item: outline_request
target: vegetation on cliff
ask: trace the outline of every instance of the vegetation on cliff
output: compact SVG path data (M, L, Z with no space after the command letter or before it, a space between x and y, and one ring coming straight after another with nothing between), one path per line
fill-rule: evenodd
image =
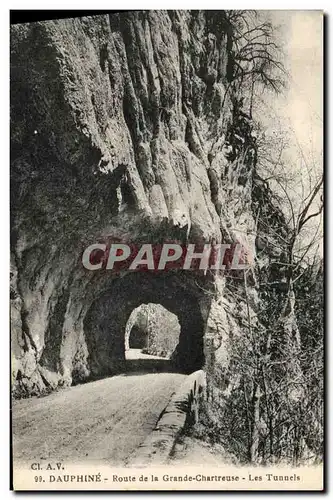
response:
M323 441L323 263L316 253L321 237L322 188L323 182L319 164L305 172L294 172L303 189L298 191L295 201L294 184L287 175L283 157L284 141L288 135L286 131L273 142L267 136L259 117L253 112L262 99L262 90L279 92L288 82L273 25L254 13L236 11L228 13L229 56L232 69L228 74L232 94L233 114L227 128L226 138L230 147L227 157L233 168L239 160L252 174L251 207L255 222L256 254L254 266L241 274L227 276L225 293L226 309L229 314L230 359L227 368L217 368L216 356L221 349L221 342L217 345L214 361L209 367L209 392L196 435L222 445L241 461L264 464L285 462L297 465L302 462L316 463L322 459ZM235 333L231 335L230 324Z

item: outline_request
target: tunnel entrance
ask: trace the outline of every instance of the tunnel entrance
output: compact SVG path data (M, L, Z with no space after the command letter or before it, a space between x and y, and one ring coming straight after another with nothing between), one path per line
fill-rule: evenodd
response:
M130 327L130 331L128 325L128 324L131 319L133 313L137 314L139 307L132 312L130 317L126 326L125 337L125 351L132 349L143 350L144 348L148 348L149 344L148 335L149 335L148 330L148 323L142 324L142 319L140 316L135 318L134 323Z
M185 282L182 273L129 273L124 276L113 279L102 295L97 298L90 308L84 320L84 332L89 355L90 372L92 377L106 376L126 371L126 363L130 349L137 349L145 356L156 356L169 360L172 365L172 370L183 373L190 373L203 367L204 363L203 341L205 325L200 297L203 291L195 284ZM139 325L133 319L138 313L133 312L141 307L141 311L152 312L151 319L142 317ZM171 313L173 320L166 321L163 316ZM147 333L148 323L152 331L151 337ZM179 324L177 334L172 331L175 327Z
M168 310L160 304L149 303L143 304L133 310L127 322L125 332L125 356L127 360L130 351L135 350L141 352L143 356L146 355L159 357L170 359L175 351L179 341L181 328L177 316Z
M126 371L151 371L155 372L164 371L173 371L173 367L172 358L176 350L179 340L181 328L177 316L168 310L160 304L149 303L147 304L142 304L133 310L128 319L125 331L125 349Z

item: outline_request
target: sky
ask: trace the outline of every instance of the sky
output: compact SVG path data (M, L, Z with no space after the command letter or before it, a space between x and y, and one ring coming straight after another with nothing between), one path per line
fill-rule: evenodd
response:
M284 158L292 178L288 187L293 193L292 197L296 208L313 187L323 171L323 16L322 11L317 10L310 11L290 10L288 11L269 11L268 15L273 23L278 26L279 34L278 40L282 47L284 55L284 65L289 76L287 86L279 96L273 93L265 96L265 110L260 120L271 133L280 128L287 131L288 144ZM323 228L322 217L309 220L309 233L305 235L304 241L309 240L320 223L320 234ZM318 208L320 201L319 195L313 207ZM322 254L322 241L319 248Z
M322 150L323 132L323 40L322 30L323 18L321 11L275 11L273 17L277 23L283 25L283 48L286 54L285 65L290 76L289 89L277 100L276 105L277 112L289 122L299 143L306 154L310 156L319 157Z
M322 10L304 11L298 10L261 11L261 15L268 18L277 28L277 42L281 46L284 56L282 61L288 74L286 88L278 96L273 92L265 94L260 105L261 112L260 121L271 131L277 128L279 122L284 129L289 129L291 134L290 141L291 149L294 143L298 143L303 152L305 157L317 164L318 169L322 169L323 130L323 18Z

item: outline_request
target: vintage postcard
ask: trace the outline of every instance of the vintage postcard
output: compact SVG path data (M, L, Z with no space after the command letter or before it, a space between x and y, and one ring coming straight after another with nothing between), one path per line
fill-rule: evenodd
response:
M100 12L32 11L12 11L10 32L11 178L11 378L12 486L14 490L323 490L324 433L323 200L323 17L322 11L192 10L141 10Z

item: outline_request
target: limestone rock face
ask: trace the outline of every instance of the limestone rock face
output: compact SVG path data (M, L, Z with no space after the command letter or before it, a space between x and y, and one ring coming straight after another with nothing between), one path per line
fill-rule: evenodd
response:
M179 363L188 363L184 370L191 371L202 368L201 350L215 278L182 271L165 276L161 273L139 273L115 277L107 271L91 272L82 267L81 256L87 245L109 238L147 242L174 240L185 242L207 241L240 242L251 247L254 224L251 212L252 166L241 159L232 162L226 158L225 138L232 115L231 94L226 73L228 58L224 13L204 11L142 11L17 25L11 28L11 254L13 387L18 395L38 394L57 387L115 371L124 354L124 328L131 311L142 303L157 302L178 315L183 332L179 346Z
M144 354L153 355L169 359L174 351L178 344L180 332L180 327L177 315L171 313L159 304L143 304L137 308L133 310L127 322L125 332L125 350L133 349L141 349Z

